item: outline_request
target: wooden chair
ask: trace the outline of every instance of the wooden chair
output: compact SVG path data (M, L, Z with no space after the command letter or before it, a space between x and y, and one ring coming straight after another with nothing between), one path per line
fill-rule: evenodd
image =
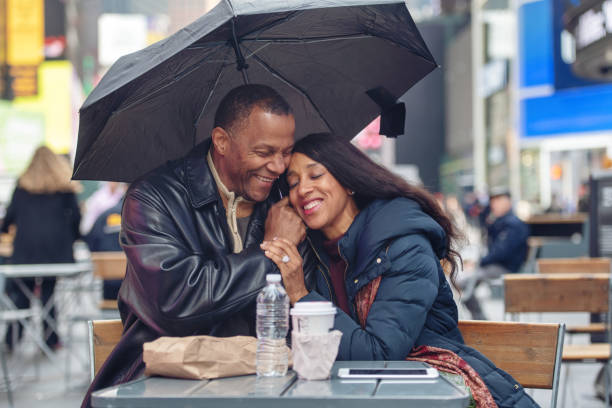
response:
M577 258L542 258L537 260L536 272L542 274L565 273L611 273L612 261L610 258L602 258L581 257ZM567 326L566 333L570 335L577 334L587 334L604 333L606 330L606 323L590 323L582 325L575 325Z
M112 280L123 279L125 275L127 261L124 251L114 251L112 252L91 252L91 260L94 267L94 275L102 280ZM104 299L100 301L99 307L104 310L113 309L117 309L117 301L115 300Z
M580 257L578 258L542 258L537 260L536 272L542 274L565 273L611 273L611 258L598 258Z
M117 300L110 300L102 299L98 304L98 310L92 311L88 309L79 308L65 317L68 323L68 327L66 335L66 346L69 350L71 346L72 348L74 325L87 323L92 320L96 321L117 319L119 315ZM116 252L91 252L91 260L93 268L93 275L97 278L103 281L109 279L124 279L127 261L124 251L118 251ZM68 388L71 378L71 354L66 352L65 365L65 383ZM88 361L79 359L79 362L86 370ZM99 286L91 287L87 290L99 290ZM91 360L89 367L91 371Z
M89 321L89 334L90 356L91 378L92 381L102 365L106 360L122 336L123 328L121 320L116 319L112 320L93 320Z
M524 387L528 388L551 389L551 407L555 407L558 393L561 358L563 348L564 324L531 323L480 321L463 320L459 322L459 328L467 345L479 351L492 361L495 365L510 374Z
M559 273L557 274L540 274L522 275L508 274L504 276L505 304L505 312L516 316L520 313L571 312L607 313L610 320L609 308L610 274L587 274ZM569 344L564 346L563 351L562 361L567 363L582 362L608 362L610 358L611 345L607 343L595 343L593 344Z

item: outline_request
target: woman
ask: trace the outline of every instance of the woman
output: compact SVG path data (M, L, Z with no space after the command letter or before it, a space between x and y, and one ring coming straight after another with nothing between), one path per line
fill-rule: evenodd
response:
M372 161L351 144L328 134L310 135L296 143L286 176L291 204L309 228L308 240L320 263L313 290L308 290L304 277L301 258L295 246L281 238L261 244L266 254L278 266L292 304L301 301L332 300L339 309L333 327L343 333L338 355L338 360L400 360L409 356L415 347L426 346L453 351L479 373L498 406L537 406L512 377L497 368L481 354L465 345L457 326L457 308L441 264L446 264L453 284L460 258L452 247L457 235L450 221L429 193L408 183Z
M29 165L18 181L1 227L1 232L8 232L10 226L14 225L16 229L13 245L13 253L8 262L15 264L34 264L74 262L73 253L73 243L79 236L80 213L75 194L81 185L70 181L72 172L69 162L65 158L55 155L49 148L42 146L36 150ZM28 308L31 302L14 281L8 280L6 291L18 308ZM56 278L49 277L42 280L41 289L42 303L46 304L53 294ZM53 349L60 345L57 333L49 328L45 321L46 344ZM32 278L21 280L32 291L36 281ZM7 345L12 348L13 334L9 328L6 338ZM53 306L48 313L55 320L55 309ZM17 337L21 337L21 326Z

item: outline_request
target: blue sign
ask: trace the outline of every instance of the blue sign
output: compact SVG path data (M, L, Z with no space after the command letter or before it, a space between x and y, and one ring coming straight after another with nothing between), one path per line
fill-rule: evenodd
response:
M612 84L593 81L577 77L571 70L571 65L562 58L561 39L563 28L562 16L565 11L565 0L539 0L522 4L519 9L519 52L520 58L519 87L523 94L530 89L552 89L552 94L522 98L520 102L520 133L522 138L536 138L604 131L612 131Z

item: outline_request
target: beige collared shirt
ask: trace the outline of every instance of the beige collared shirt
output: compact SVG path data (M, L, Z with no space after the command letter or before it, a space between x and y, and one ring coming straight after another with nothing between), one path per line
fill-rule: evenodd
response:
M233 253L240 253L243 249L243 244L237 222L237 211L239 204L243 203L245 204L253 202L228 190L227 188L221 180L215 167L210 150L209 150L206 157L210 169L219 191L222 195L226 204L226 218L233 240Z

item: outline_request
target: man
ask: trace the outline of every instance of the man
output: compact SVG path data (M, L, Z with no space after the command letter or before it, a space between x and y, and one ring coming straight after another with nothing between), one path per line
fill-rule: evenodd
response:
M143 373L142 344L162 336L210 335L214 336L255 335L255 299L265 284L265 274L273 272L273 264L258 247L262 241L281 236L298 244L305 238L305 226L285 198L272 206L271 196L277 193L276 181L288 165L294 141L295 122L288 103L271 88L261 85L244 85L229 92L221 102L217 110L210 140L195 147L186 157L169 163L156 169L131 185L124 202L120 240L128 260L126 275L119 293L119 304L124 330L121 340L94 380L83 403L84 407L89 406L89 393L94 390L131 380Z
M529 231L528 226L513 213L510 193L504 189L498 189L491 192L489 203L490 210L487 220L488 248L487 255L480 260L480 266L468 280L463 282L463 302L471 314L473 319L487 320L475 295L476 289L481 282L496 279L507 273L514 273L518 271L526 258L528 249L527 242Z

